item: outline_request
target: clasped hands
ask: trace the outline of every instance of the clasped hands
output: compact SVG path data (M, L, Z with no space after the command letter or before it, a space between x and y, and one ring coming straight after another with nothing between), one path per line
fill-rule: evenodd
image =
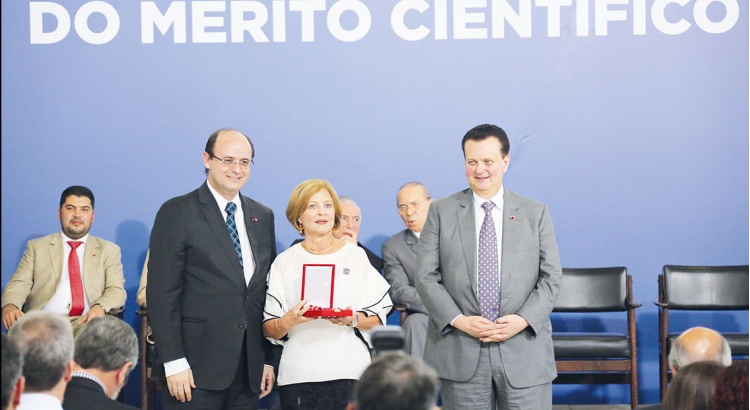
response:
M494 322L480 316L466 316L462 315L455 319L453 326L458 329L483 342L499 342L508 340L526 328L530 324L522 317L515 314L511 314L499 318Z

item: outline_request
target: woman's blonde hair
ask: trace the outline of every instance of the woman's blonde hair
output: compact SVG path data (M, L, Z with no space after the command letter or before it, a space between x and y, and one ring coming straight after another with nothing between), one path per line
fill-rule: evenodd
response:
M326 189L332 197L334 208L334 224L333 229L337 229L340 224L341 213L342 213L338 196L335 190L329 182L319 179L310 179L300 183L293 191L290 197L286 211L286 215L287 219L300 234L304 236L304 231L299 220L302 213L306 210L311 197L322 189Z

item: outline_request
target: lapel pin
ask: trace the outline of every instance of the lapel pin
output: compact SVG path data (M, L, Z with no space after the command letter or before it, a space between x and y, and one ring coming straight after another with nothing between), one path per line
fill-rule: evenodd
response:
M258 222L258 218L257 217L253 217L252 220L254 222Z
M511 215L510 218L511 220L515 220L517 218L513 215Z

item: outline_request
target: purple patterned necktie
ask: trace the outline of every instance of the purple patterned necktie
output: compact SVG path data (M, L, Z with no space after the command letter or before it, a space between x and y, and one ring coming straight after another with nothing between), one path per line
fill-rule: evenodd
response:
M499 317L500 293L500 287L498 259L497 238L495 227L491 213L494 206L494 202L488 201L481 205L486 214L479 233L478 256L478 292L480 309L483 317L494 322Z

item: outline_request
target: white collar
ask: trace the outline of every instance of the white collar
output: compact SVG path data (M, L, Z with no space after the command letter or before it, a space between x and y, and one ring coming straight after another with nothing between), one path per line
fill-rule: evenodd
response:
M225 212L226 206L229 202L234 203L238 209L241 209L241 203L239 197L239 191L231 201L227 200L214 189L209 181L207 181L207 185L209 189L216 201L222 211Z

